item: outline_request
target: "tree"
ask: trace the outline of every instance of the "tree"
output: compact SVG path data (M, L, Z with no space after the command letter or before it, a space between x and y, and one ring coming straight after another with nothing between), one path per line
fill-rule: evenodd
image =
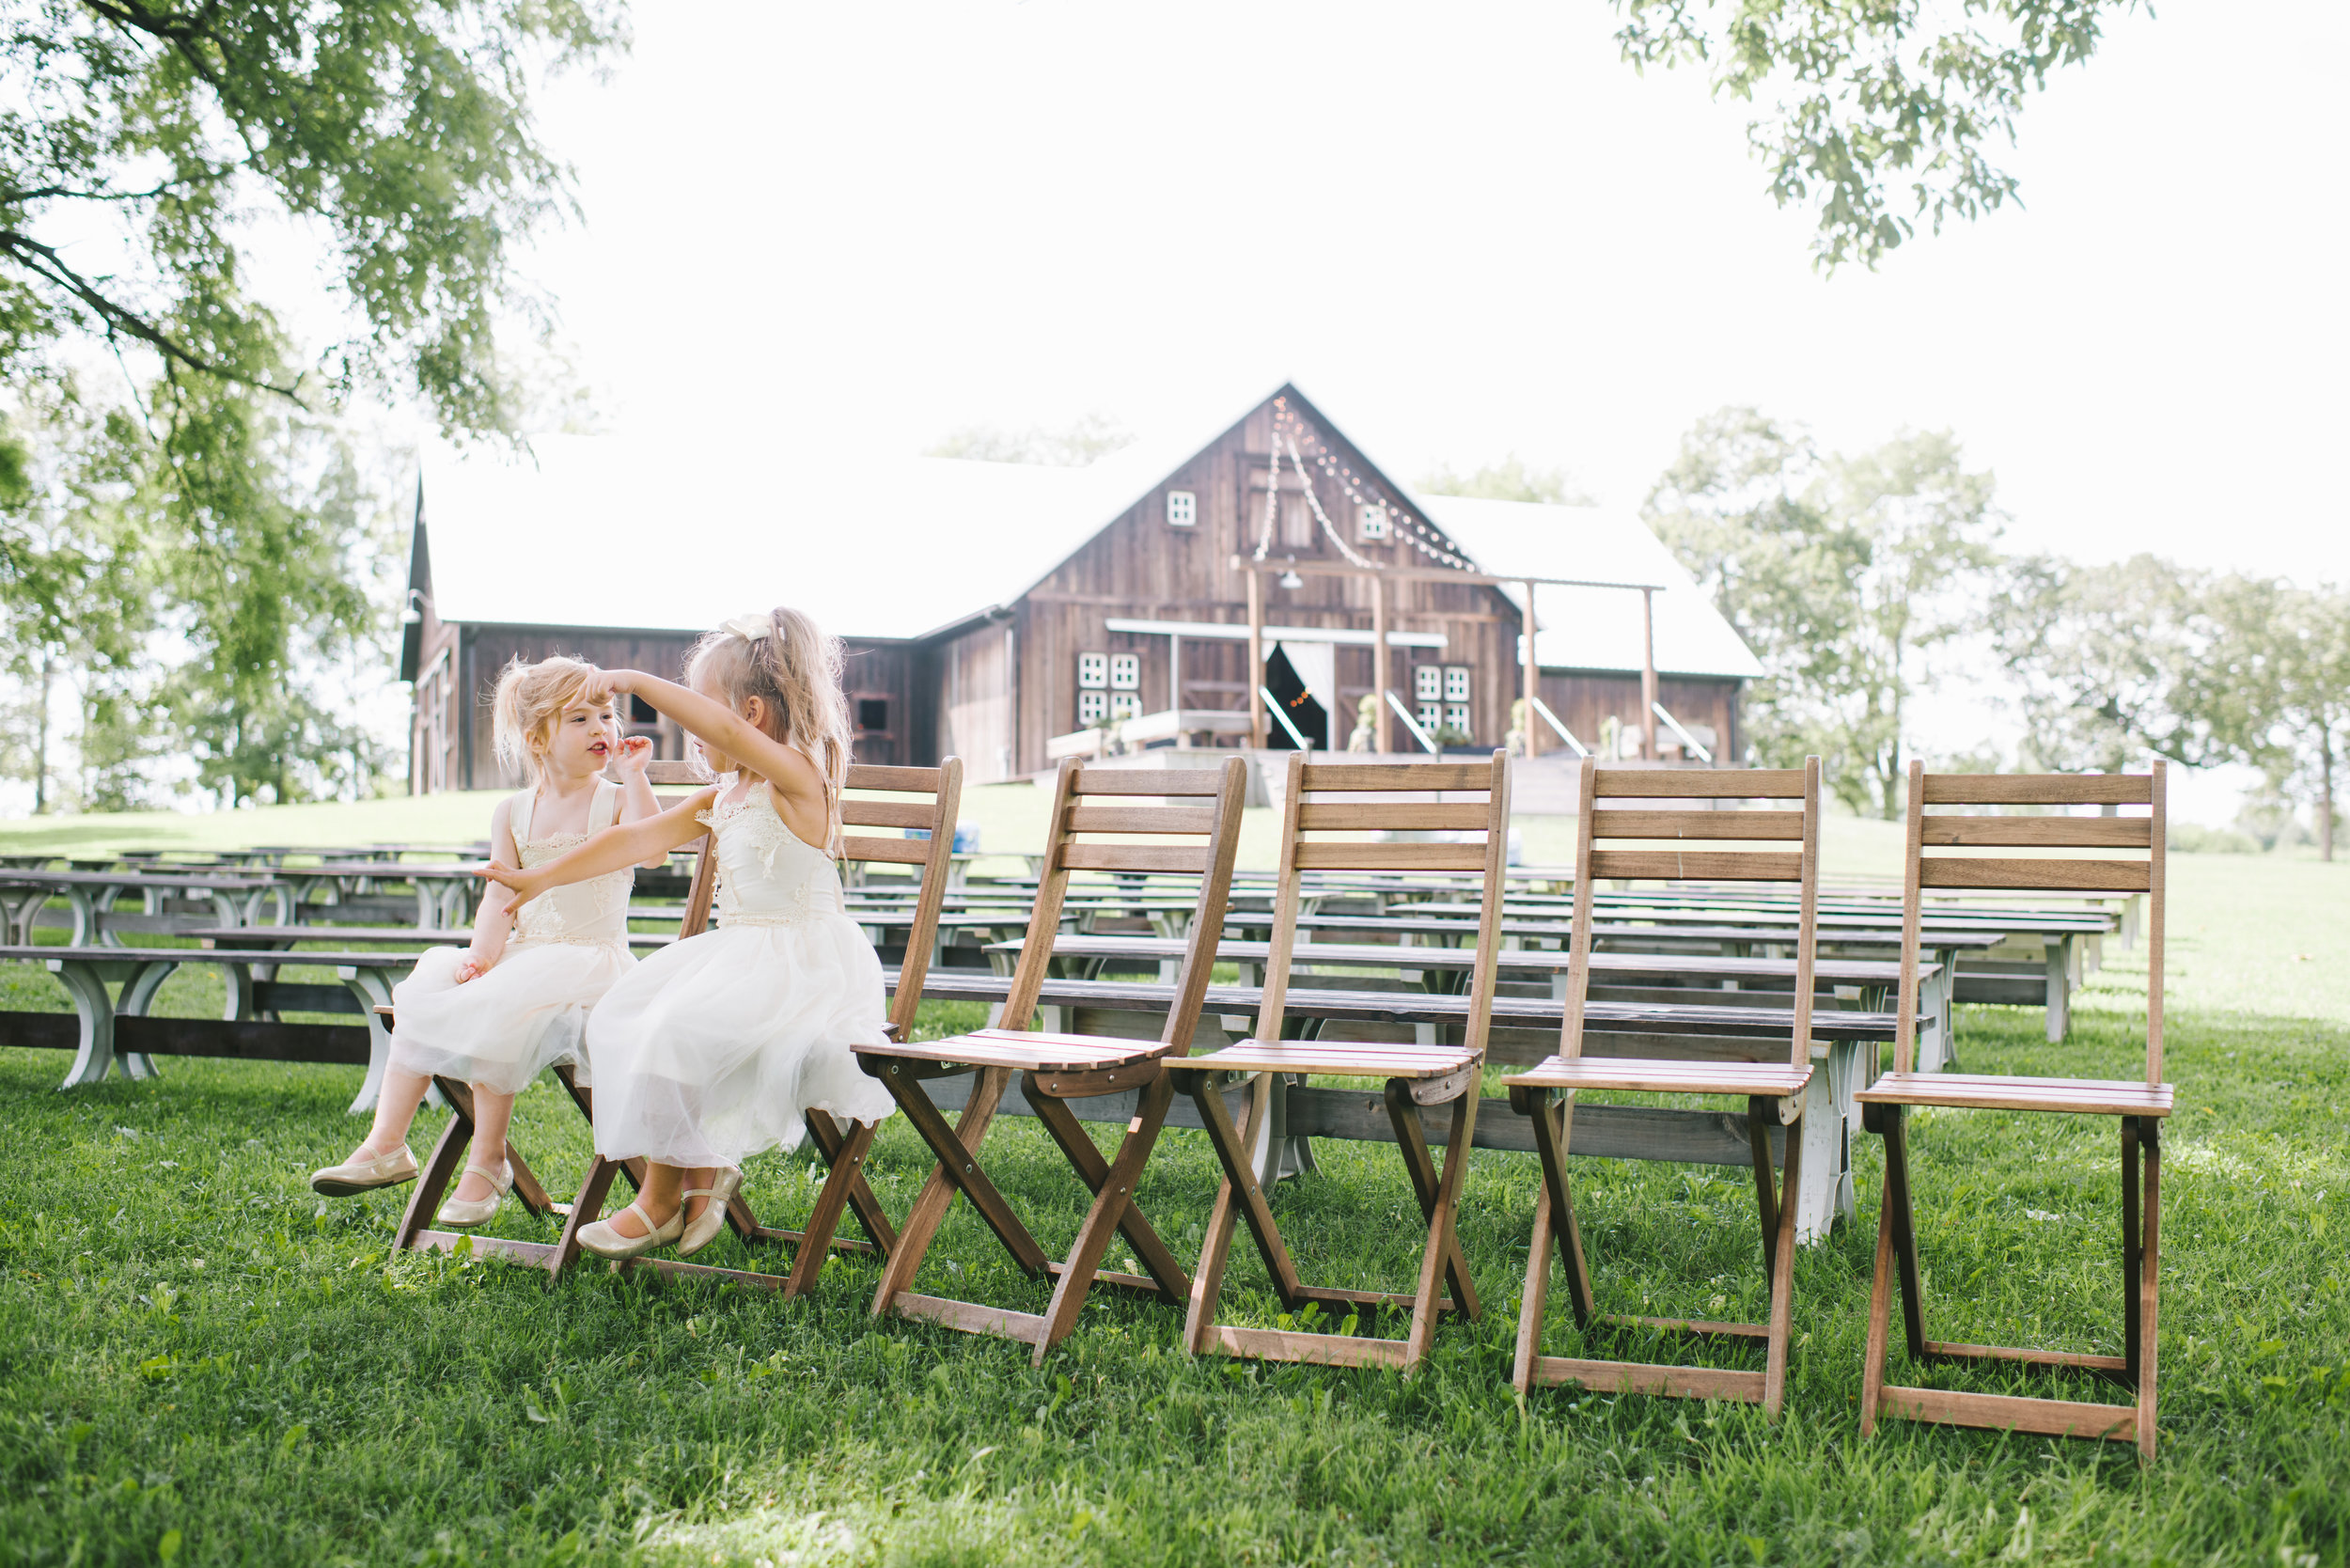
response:
M2018 196L2018 180L1991 163L1990 143L2013 143L2016 116L2056 68L2087 62L2099 45L2108 15L2139 9L2139 0L1961 0L1935 8L1906 0L1615 0L1623 24L1616 37L1624 57L1637 69L1699 64L1711 69L1715 93L1766 105L1747 126L1750 146L1770 169L1770 192L1780 206L1810 204L1819 215L1813 255L1824 269L1855 260L1870 266L1912 236L1919 219L1938 232L1946 220L1974 218ZM1904 180L1909 212L1900 212Z
M1100 414L1089 414L1058 431L1037 427L1016 431L985 425L962 427L925 450L925 456L1065 467L1085 467L1101 457L1131 446L1137 438L1114 419Z
M2024 748L2030 765L2063 770L2119 772L2138 764L2149 752L2198 766L2217 760L2182 710L2182 689L2199 655L2202 579L2147 554L2115 564L2086 565L2043 555L2010 560L1990 605L1993 644L2019 690L2017 704L2028 727Z
M1728 408L1699 422L1649 497L1642 512L1749 644L1767 673L1749 693L1749 731L1763 760L1787 766L1817 752L1829 788L1854 810L1892 818L1901 810L1904 709L1933 650L1980 620L1981 591L1996 557L1992 542L1999 529L1991 475L1966 470L1960 447L1949 432L1907 433L1854 459L1820 453L1809 437L1749 408Z
M2201 614L2207 628L2201 653L2182 683L2180 710L2211 750L2262 767L2277 793L2307 799L2312 806L2322 859L2333 859L2337 780L2350 753L2350 595L2334 587L2307 590L2278 580L2232 575L2215 581L2204 596Z
M505 431L516 390L497 362L494 329L501 311L531 315L535 302L515 277L511 257L534 227L569 208L569 171L533 140L526 90L532 69L591 61L625 43L616 8L599 0L359 0L330 7L239 0L177 5L148 0L0 0L0 374L17 376L60 340L77 338L150 353L169 381L190 374L290 394L314 381L280 364L272 312L246 296L240 239L290 227L321 236L332 252L332 282L360 328L324 357L323 393L372 380L412 386L450 431ZM120 271L81 259L123 256ZM119 247L86 243L112 232Z
M1416 488L1426 494L1572 506L1589 506L1593 500L1576 482L1565 468L1529 469L1514 451L1498 463L1485 464L1472 473L1462 476L1442 463L1417 481Z

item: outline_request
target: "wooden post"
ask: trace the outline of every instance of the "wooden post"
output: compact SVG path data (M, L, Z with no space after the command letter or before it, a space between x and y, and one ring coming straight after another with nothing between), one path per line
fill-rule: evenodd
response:
M1262 572L1252 563L1246 567L1248 617L1248 668L1244 684L1247 710L1250 715L1250 744L1253 748L1263 749L1267 747L1266 716L1260 693L1264 682L1263 612Z
M1653 638L1653 590L1643 588L1642 592L1643 624L1642 712L1641 715L1642 759L1653 761L1658 756L1655 711L1658 701L1658 688Z
M1390 676L1386 583L1385 577L1374 573L1371 577L1373 630L1373 664L1375 747L1382 754L1392 751L1389 707L1386 697Z
M1525 583L1523 682L1525 701L1522 723L1522 741L1525 756L1530 759L1538 754L1538 717L1535 705L1539 698L1539 666L1536 654L1535 584L1529 580Z

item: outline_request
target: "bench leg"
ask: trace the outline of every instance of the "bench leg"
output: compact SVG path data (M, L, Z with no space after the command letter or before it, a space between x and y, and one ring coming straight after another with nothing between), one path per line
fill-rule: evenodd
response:
M2050 936L2046 943L2046 1039L2051 1043L2062 1043L2069 1030L2069 994L2073 979L2074 939L2069 936Z
M80 1028L79 1049L60 1087L68 1089L102 1082L115 1062L115 1013L104 982L91 965L71 962L53 963L52 969L73 999Z
M177 964L149 964L139 966L124 983L116 1010L118 1017L148 1015L160 986L177 968ZM134 1080L155 1080L162 1074L151 1058L143 1053L118 1053L117 1060L125 1076Z
M391 1037L383 1018L373 1011L379 1005L392 1004L392 981L384 972L370 969L353 969L342 976L346 985L359 1001L362 1014L369 1031L369 1059L361 1088L347 1109L352 1115L372 1114L388 1061Z

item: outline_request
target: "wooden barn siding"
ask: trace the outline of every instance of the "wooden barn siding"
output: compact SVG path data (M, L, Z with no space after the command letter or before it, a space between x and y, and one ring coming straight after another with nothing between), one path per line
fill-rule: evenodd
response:
M1545 670L1541 684L1543 700L1583 745L1596 747L1604 717L1613 714L1627 724L1637 723L1640 708L1640 677L1636 673ZM1658 701L1685 726L1707 725L1716 732L1716 760L1734 763L1742 759L1745 740L1738 728L1739 681L1660 675ZM1544 727L1544 745L1555 749L1560 745ZM1660 723L1660 734L1670 738Z
M1141 654L1140 694L1146 713L1167 707L1168 640L1162 635L1109 634L1104 622L1115 618L1246 623L1247 586L1230 558L1255 550L1273 431L1270 407L1253 413L1153 490L1038 586L1019 605L1020 642L1018 772L1042 770L1045 740L1076 729L1076 658L1087 651ZM1408 702L1413 662L1471 664L1478 742L1499 745L1509 726L1509 705L1517 694L1518 612L1503 594L1483 587L1399 582L1388 585L1391 630L1441 632L1449 638L1446 651L1395 650L1390 682ZM1316 576L1293 591L1267 583L1267 623L1370 630L1372 619L1371 584L1363 579ZM1183 647L1187 707L1246 708L1256 684L1244 643L1187 639ZM1431 564L1407 543L1355 541L1354 503L1317 475L1321 504L1359 555L1402 566ZM1283 503L1304 516L1311 534L1284 544L1277 525L1276 554L1306 560L1341 560L1313 520L1298 478L1284 460ZM1333 738L1341 745L1352 722L1351 701L1371 689L1371 651L1340 648L1336 661L1341 710ZM1188 488L1198 497L1198 522L1192 529L1171 528L1165 523L1165 493ZM1370 463L1324 426L1322 440L1360 474ZM1398 510L1418 516L1402 496L1391 496Z
M987 622L934 645L930 682L936 695L932 751L916 760L932 766L949 754L964 760L966 783L1001 782L1015 776L1018 762L1012 749L1011 661L1007 649L1007 635L1018 639L1018 622Z

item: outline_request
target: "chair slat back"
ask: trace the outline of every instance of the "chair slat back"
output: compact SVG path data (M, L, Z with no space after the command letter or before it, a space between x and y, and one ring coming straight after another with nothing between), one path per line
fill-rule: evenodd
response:
M1562 1019L1560 1055L1570 1060L1580 1057L1590 989L1596 882L1603 878L1675 883L1792 882L1797 888L1796 964L1790 1059L1797 1067L1809 1064L1817 939L1819 760L1811 757L1796 770L1606 768L1588 757L1581 764L1574 886L1566 999ZM1775 803L1761 808L1718 804L1756 800ZM1683 841L1700 842L1704 849L1668 847ZM1604 805L1611 800L1636 802L1630 807Z
M884 792L900 798L879 799L850 793L841 801L842 859L921 867L918 890L889 1014L901 1040L912 1037L951 870L963 771L960 758L948 757L936 768L870 766L852 763L844 783L848 792ZM857 827L897 828L900 836L885 837L851 832ZM903 837L908 828L927 833L925 839Z
M1902 966L1895 1058L1896 1071L1911 1070L1919 976L1922 896L1924 888L2083 890L2149 895L2146 928L2149 974L2146 1082L2162 1081L2162 996L2167 764L2157 760L2147 774L2083 775L1933 775L1915 759L1909 766ZM1928 814L1928 808L2071 807L2094 805L2121 809L2143 807L2144 816L2012 815L1950 811ZM2025 848L2041 854L2001 856L1954 852Z
M1487 1043L1496 980L1507 856L1509 786L1506 755L1496 750L1488 763L1313 763L1302 753L1292 753L1286 785L1275 906L1256 1038L1275 1042L1281 1038L1306 871L1382 870L1409 873L1470 874L1480 877L1480 918L1465 1044L1481 1053ZM1452 837L1441 841L1405 842L1360 838L1371 831L1443 833ZM1347 839L1308 839L1310 833L1348 833ZM1445 800L1444 793L1476 798Z
M1067 758L1058 770L1042 868L1031 917L1001 1016L1005 1028L1028 1027L1051 964L1054 944L1073 871L1106 872L1126 877L1192 876L1199 879L1187 944L1162 1038L1163 1048L1179 1055L1188 1051L1208 988L1226 914L1246 795L1246 763L1235 756L1217 767L1179 770L1129 769Z
M691 846L696 861L696 871L688 891L686 909L679 930L679 940L697 935L706 930L714 894L716 865L712 838L706 834ZM692 792L708 787L712 781L696 764L681 760L652 760L647 767L648 780L655 789L683 787ZM666 810L690 798L690 794L656 794L656 801Z

